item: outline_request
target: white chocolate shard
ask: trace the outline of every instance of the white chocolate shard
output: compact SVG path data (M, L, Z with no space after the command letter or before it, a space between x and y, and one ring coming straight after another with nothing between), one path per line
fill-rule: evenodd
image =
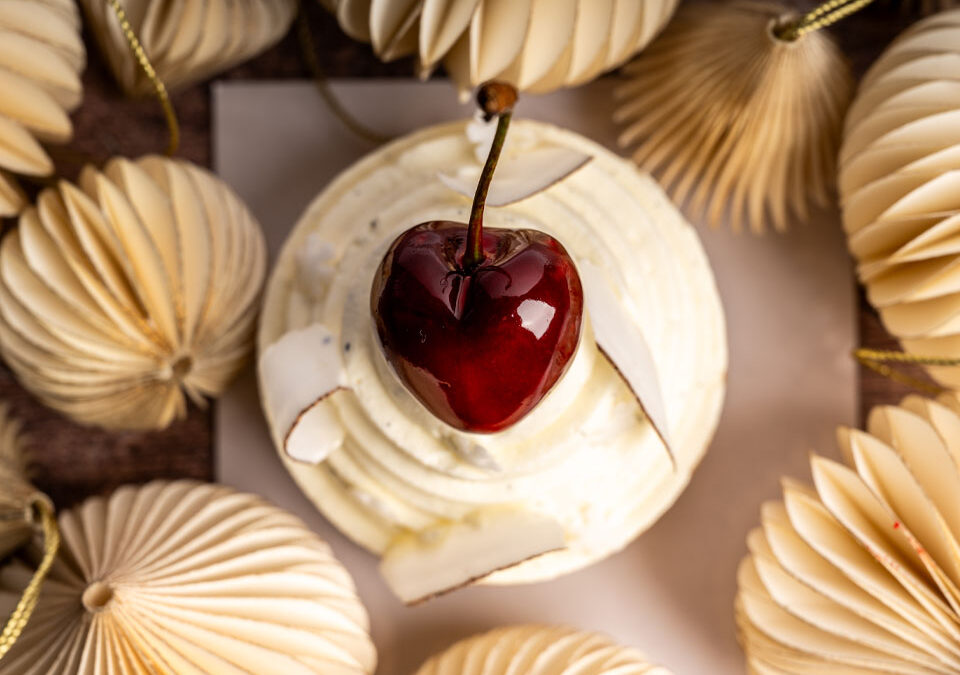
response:
M317 323L303 329L289 332L265 350L259 361L262 402L272 428L280 434L279 441L289 457L298 461L316 464L325 460L330 453L342 444L344 437L342 425L323 402L334 393L348 388L340 352L340 340L325 325Z
M501 207L532 197L550 188L587 164L592 159L589 155L566 148L556 147L535 149L522 154L506 157L499 163L488 193L486 204L492 207ZM438 177L446 186L466 197L473 198L482 171L482 166L467 166L454 173L439 173Z
M418 532L402 534L393 541L382 557L380 571L393 592L406 604L416 604L480 580L493 573L545 554L563 549L566 545L562 526L550 517L521 508L499 507L479 510L455 523L442 523Z
M656 365L640 326L629 316L622 300L613 292L602 271L590 262L582 261L577 264L584 292L584 307L590 318L597 347L628 386L641 409L662 441L672 463L676 468L676 460L670 441L668 420Z

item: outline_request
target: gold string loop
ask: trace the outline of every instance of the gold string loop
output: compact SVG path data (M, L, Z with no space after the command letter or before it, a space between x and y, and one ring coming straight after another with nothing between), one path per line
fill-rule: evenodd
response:
M918 379L891 366L890 364L904 364L928 366L951 367L960 366L960 358L949 358L917 355L899 351L878 350L866 348L854 350L853 354L859 363L890 379L933 395L939 395L949 390L938 385Z
M827 27L871 4L874 0L828 0L798 19L783 24L775 30L777 37L787 41L794 41L807 34Z
M298 37L303 58L313 77L315 85L319 93L333 114L337 117L344 126L357 136L374 144L379 145L392 140L392 136L375 131L364 124L346 109L330 88L327 78L316 55L316 49L308 19L301 2L298 17Z
M152 84L165 116L169 134L168 146L166 152L168 156L174 155L179 147L180 139L180 132L178 120L165 85L157 74L136 34L128 21L126 13L121 4L120 0L106 0L116 16L122 31L134 56L145 74Z
M14 611L8 620L0 636L0 660L8 653L24 630L39 600L41 586L54 561L60 545L60 534L53 508L45 498L37 498L31 506L39 519L44 539L44 553L41 562L23 593Z

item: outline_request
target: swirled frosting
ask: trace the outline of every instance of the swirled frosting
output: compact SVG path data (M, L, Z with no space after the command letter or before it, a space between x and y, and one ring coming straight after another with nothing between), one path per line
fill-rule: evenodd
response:
M283 248L267 293L260 331L260 354L287 334L321 324L338 342L347 390L320 403L337 438L337 448L320 464L297 463L281 453L291 473L320 510L346 534L372 551L382 553L399 538L444 524L466 522L486 509L518 508L547 516L562 526L566 547L495 574L491 582L520 582L544 579L583 567L620 549L654 521L682 491L712 436L722 403L726 362L724 321L712 274L696 234L649 177L598 145L578 135L540 122L516 121L519 146L563 147L590 154L594 160L572 175L529 199L487 212L488 226L539 229L557 237L580 265L592 264L647 342L659 376L676 468L622 378L596 350L589 315L569 370L537 408L515 426L493 435L459 433L436 419L404 389L386 361L372 327L369 300L372 277L388 245L402 231L425 220L467 220L470 200L446 188L437 178L439 172L453 173L477 161L463 121L437 126L400 139L360 161L331 184L308 209ZM279 448L286 433L264 406Z
M604 675L670 675L666 669L649 665L638 650L620 646L604 635L578 631L570 628L535 625L522 625L499 629L461 641L446 651L430 659L417 671L416 675L571 675L579 674Z

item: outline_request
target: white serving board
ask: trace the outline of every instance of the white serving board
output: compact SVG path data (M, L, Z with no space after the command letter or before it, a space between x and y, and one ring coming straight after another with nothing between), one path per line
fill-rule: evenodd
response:
M216 418L216 475L219 481L262 495L298 514L327 540L353 574L372 618L373 636L381 655L378 675L410 675L424 659L458 639L502 624L534 621L562 623L602 631L640 649L678 675L732 675L744 672L733 617L737 565L744 554L746 533L758 523L761 502L778 496L780 475L808 477L807 456L810 449L834 455L834 426L855 423L857 404L855 365L849 355L855 343L855 287L837 212L824 212L785 235L750 236L699 228L714 268L726 312L730 346L730 369L726 406L715 441L687 491L658 524L622 553L588 569L556 581L523 587L469 588L410 610L400 605L378 577L376 559L344 538L316 512L285 472L271 445L258 403L252 368L218 404ZM214 85L213 149L215 170L245 199L264 227L272 257L304 208L335 175L373 148L343 128L309 82L229 82ZM421 83L412 80L338 81L333 87L345 106L373 128L397 135L433 123L470 115L472 108L459 105L452 87L443 82ZM522 99L516 115L556 122L614 148L616 129L610 120L612 80L603 80L578 90Z

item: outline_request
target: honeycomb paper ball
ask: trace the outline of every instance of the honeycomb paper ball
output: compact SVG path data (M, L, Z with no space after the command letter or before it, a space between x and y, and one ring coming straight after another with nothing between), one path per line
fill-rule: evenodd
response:
M666 669L650 665L638 650L620 646L604 635L567 628L542 625L522 625L498 629L461 641L446 651L432 658L417 671L416 675L669 675Z
M507 80L522 90L541 92L582 84L621 64L649 43L670 18L679 0L388 0L372 3L368 0L320 0L335 15L344 31L355 39L371 43L378 56L385 61L416 53L423 73L442 63L463 92L489 79Z
M748 536L750 554L740 566L737 618L750 672L763 675L852 674L944 674L960 672L960 419L958 400L953 395L938 402L917 396L908 397L898 406L877 407L870 413L866 431L842 429L838 432L844 463L817 456L812 457L813 488L791 481L784 481L783 501L763 505L761 526Z
M288 30L297 10L297 0L120 0L131 27L137 36L159 77L169 90L184 88L228 69L253 57L279 41ZM141 95L152 93L155 89L134 56L112 8L107 0L82 0L82 4L90 22L92 30L118 82L128 94Z
M656 175L678 203L686 204L690 212L715 227L727 222L734 231L786 230L790 221L806 221L813 205L830 205L843 116L853 91L853 78L841 51L826 31L814 31L791 41L777 36L775 28L795 18L793 8L776 0L737 1L684 6L660 39L625 69L626 81L615 91L618 105L613 118L624 127L618 140L638 165Z
M38 491L29 480L27 462L23 449L19 422L11 417L6 404L0 404L0 560L25 543L32 537L34 530L33 524L36 518L33 508L38 501L43 501L53 510L47 497Z
M845 230L869 299L878 310L886 328L901 340L905 350L915 354L948 358L960 358L960 120L960 9L937 14L914 25L893 42L867 73L847 117L840 158L839 181ZM960 386L960 369L931 367L931 373L946 386Z
M376 653L368 634L368 619L350 576L324 543L295 517L253 496L215 485L180 481L123 487L108 498L93 498L59 516L62 546L43 586L33 618L2 662L3 671L20 675L278 675L370 675L376 666ZM0 570L0 611L9 616L32 574L33 560L16 560Z
M68 114L79 105L82 95L80 75L85 66L86 56L80 33L80 16L74 0L0 0L0 217L17 215L28 203L17 182L16 175L39 177L52 174L55 166L41 143L65 143L71 139L74 130Z
M222 392L245 361L253 345L253 330L267 261L262 230L239 198L219 178L187 162L148 156L135 162L116 158L101 172L87 166L78 187L66 182L40 193L37 204L22 215L18 227L0 243L0 352L23 386L47 405L79 421L116 429L161 429L185 413L187 396L199 403Z

